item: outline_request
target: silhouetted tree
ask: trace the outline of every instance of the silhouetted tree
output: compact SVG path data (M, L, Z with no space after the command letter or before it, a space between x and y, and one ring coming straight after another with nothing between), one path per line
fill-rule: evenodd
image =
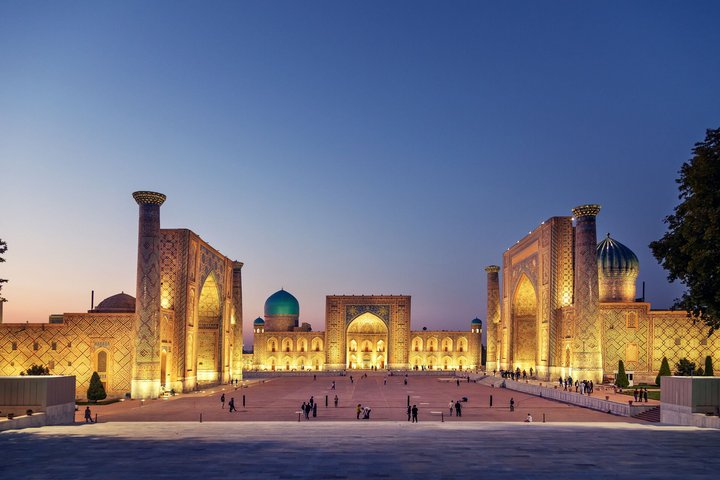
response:
M93 372L87 392L87 396L88 400L96 402L104 399L107 397L106 392L103 385L97 372Z
M675 207L674 212L663 220L669 228L662 238L649 244L653 255L668 272L668 281L680 280L687 288L680 299L676 299L674 307L686 310L693 319L702 321L710 327L709 335L720 328L720 282L718 278L720 267L720 187L720 129L706 131L705 140L694 145L692 158L682 165L678 179L680 204Z
M661 377L666 376L671 376L672 374L669 365L669 363L666 357L663 357L661 364L661 366L658 374L656 378L656 383L659 387L661 384Z
M708 355L705 360L705 364L704 375L707 376L714 376L713 364L712 357Z
M675 367L675 375L682 376L689 376L695 373L696 369L696 366L694 362L690 362L687 358L681 358Z
M45 367L41 365L36 365L34 364L24 372L21 373L21 375L28 375L32 376L45 375L50 375L49 367Z

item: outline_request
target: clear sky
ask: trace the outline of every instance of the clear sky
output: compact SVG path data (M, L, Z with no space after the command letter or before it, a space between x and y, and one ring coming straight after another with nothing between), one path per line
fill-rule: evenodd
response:
M163 227L189 227L229 257L244 262L244 313L246 333L269 295L282 287L298 296L302 319L323 330L325 294L410 294L413 328L467 329L473 317L485 318L485 265L500 264L502 252L544 220L584 203L600 203L599 237L607 231L638 254L649 300L658 308L669 307L681 288L669 285L646 245L666 231L662 220L677 202L676 173L706 129L720 127L720 1L582 2L399 2L0 1L0 236L10 246L0 276L10 280L3 289L6 322L46 321L50 313L87 311L92 288L98 300L123 290L134 295L138 208L129 194L144 188L169 195L162 209Z

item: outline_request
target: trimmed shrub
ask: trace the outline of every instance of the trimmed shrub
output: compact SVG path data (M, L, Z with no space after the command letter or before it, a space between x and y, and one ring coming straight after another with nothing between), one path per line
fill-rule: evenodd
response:
M696 366L694 362L690 362L687 358L682 358L676 365L675 375L680 376L690 376L696 373Z
M663 358L659 372L656 378L656 383L659 387L661 384L661 377L664 376L670 376L672 375L667 358L663 356Z
M88 400L96 402L105 399L107 396L104 387L97 372L93 372L87 392L87 396Z
M704 376L714 376L712 357L708 355L705 360Z
M621 388L627 388L629 385L629 381L625 369L624 364L621 359L618 364L618 372L615 384Z

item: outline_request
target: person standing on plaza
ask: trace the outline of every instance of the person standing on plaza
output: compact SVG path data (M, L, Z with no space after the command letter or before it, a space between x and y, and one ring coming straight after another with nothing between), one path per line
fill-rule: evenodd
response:
M221 404L221 408L224 409L225 401L225 394L223 393L220 398Z
M407 409L407 413L408 421L412 421L411 420L412 407L408 404Z
M512 396L509 403L510 405L510 411L513 412L514 412L515 402L513 397Z
M359 419L360 419L360 414L362 410L362 406L361 404L357 404L356 411L356 418Z
M638 401L638 390L639 389L635 388L633 394L635 403L636 402Z
M413 405L411 412L412 412L412 423L417 423L418 421L418 409L416 405Z
M456 416L459 417L461 417L462 413L462 406L459 400L455 403Z
M87 406L84 413L85 423L95 423L92 418L92 416L91 411L89 406Z
M335 395L334 400L334 407L336 408L338 407L339 399L337 395Z
M454 402L455 401L451 400L448 405L449 409L449 416L452 416L452 414L454 406Z
M236 411L237 411L235 407L234 397L231 397L229 404L229 413Z
M312 409L313 418L316 418L317 416L317 403L314 403Z
M643 393L644 399L644 400L647 404L648 400L648 392L647 388L645 388Z

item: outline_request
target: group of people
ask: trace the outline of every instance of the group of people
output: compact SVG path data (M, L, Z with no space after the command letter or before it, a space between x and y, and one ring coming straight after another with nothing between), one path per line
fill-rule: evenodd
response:
M356 416L358 420L359 419L360 419L362 415L362 419L370 419L371 408L368 406L362 406L361 404L357 404L356 411Z
M563 387L564 391L572 391L573 385L576 393L591 395L594 391L594 384L592 380L575 380L574 384L571 376L569 376L564 380L561 376L558 380L560 386Z
M314 396L311 396L308 402L303 402L300 408L306 420L309 420L311 411L313 418L317 417L317 404L314 400ZM335 402L337 407L337 396L335 396Z
M449 411L449 416L453 416L453 409L455 412L457 417L461 417L462 415L462 405L460 401L460 400L455 401L451 400L448 405Z
M643 401L647 403L648 401L648 392L647 388L636 388L633 393L634 399L636 401L643 402Z
M514 370L500 370L501 378L509 378L517 381L521 379L526 380L533 377L534 371L532 367L530 368L529 373L529 378L528 376L528 372L524 369L521 371L519 367ZM493 370L493 376L497 375L497 370Z
M236 412L237 412L237 410L235 406L234 397L231 397L229 403L228 401L229 413ZM224 393L223 393L220 398L221 404L221 408L224 409L225 405L226 398Z

